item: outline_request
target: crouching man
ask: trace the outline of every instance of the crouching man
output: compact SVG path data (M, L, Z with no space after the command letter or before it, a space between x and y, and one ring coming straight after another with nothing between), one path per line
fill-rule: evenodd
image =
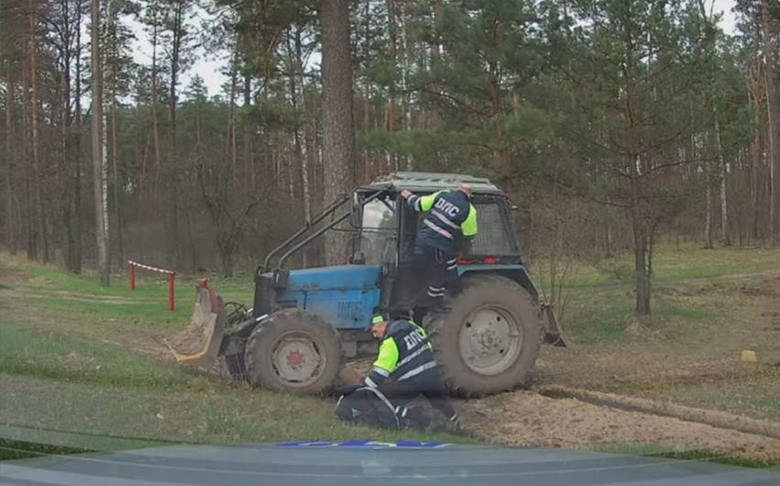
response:
M435 359L426 331L409 319L398 318L390 322L385 314L375 314L368 329L374 338L381 341L378 356L362 385L340 398L336 410L337 417L349 422L359 422L382 427L405 427L411 425L420 428L427 428L431 420L418 408L410 407L410 403L420 395L424 396L436 410L442 413L449 425L447 428L459 429L458 417L448 397L439 366Z
M377 314L372 317L370 330L373 337L381 341L378 356L364 382L366 386L381 389L393 405L400 421L409 420L420 425L418 417L407 416L413 411L407 406L420 395L425 397L435 409L441 412L454 428L459 428L457 415L447 395L447 391L442 379L440 368L436 360L426 331L409 319L399 318L390 322L385 314Z

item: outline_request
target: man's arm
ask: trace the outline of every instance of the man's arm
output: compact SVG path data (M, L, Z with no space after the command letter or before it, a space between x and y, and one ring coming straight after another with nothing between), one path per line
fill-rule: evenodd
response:
M441 194L447 192L446 190L438 191L429 195L423 196L422 197L415 195L408 190L403 190L400 194L406 201L410 209L417 212L428 212L433 206L437 197Z
M367 386L376 388L380 387L387 378L396 368L399 354L397 345L395 341L392 337L387 337L380 343L379 354L364 382Z

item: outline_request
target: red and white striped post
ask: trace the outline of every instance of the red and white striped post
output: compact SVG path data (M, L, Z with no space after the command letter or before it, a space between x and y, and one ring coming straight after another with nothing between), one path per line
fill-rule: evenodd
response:
M136 286L135 281L135 267L137 267L155 272L167 274L168 276L168 307L170 311L173 311L175 307L174 298L174 285L176 272L174 271L155 267L132 261L128 261L130 278L130 288L134 291Z

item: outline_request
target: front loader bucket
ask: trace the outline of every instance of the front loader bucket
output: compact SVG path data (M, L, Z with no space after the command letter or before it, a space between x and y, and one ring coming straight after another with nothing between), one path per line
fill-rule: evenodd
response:
M545 335L544 338L545 342L554 346L563 347L568 347L562 337L562 331L558 323L554 313L553 306L550 304L542 304L541 307L544 330Z
M214 368L225 330L226 318L222 299L218 297L212 288L207 286L204 281L196 289L196 298L190 325L187 329L165 340L166 345L171 349L177 361L185 364L210 370Z

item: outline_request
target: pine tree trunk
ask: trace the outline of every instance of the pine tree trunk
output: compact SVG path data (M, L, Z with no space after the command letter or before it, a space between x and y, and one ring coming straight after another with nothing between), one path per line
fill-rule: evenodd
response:
M390 35L390 61L395 69L397 65L397 33L398 27L396 22L395 7L395 0L386 0L388 19L388 28ZM387 116L387 130L390 132L396 132L396 90L395 81L392 81L389 87L389 96ZM386 156L387 162L386 170L391 171L396 167L395 154L387 152Z
M95 217L98 263L101 285L110 286L110 274L108 258L109 253L104 201L104 186L103 182L104 166L104 150L102 136L102 68L100 56L100 0L92 0L91 14L92 18L92 43L91 50L92 72L92 152Z
M296 53L301 68L299 73L302 96L303 110L305 117L303 136L303 160L306 165L304 172L304 198L305 208L308 208L309 220L313 213L318 212L322 206L322 193L320 186L319 168L318 123L319 116L316 108L320 106L316 96L308 96L303 75L303 69L301 51L302 46L301 39L301 28L296 31ZM324 238L319 238L308 247L304 256L307 267L321 266L324 253Z
M177 104L177 90L182 36L184 8L183 0L176 0L173 16L172 35L172 46L170 70L171 80L169 88L170 132L170 138L172 151L168 162L170 166L168 171L171 185L170 191L171 207L170 229L169 234L171 251L170 256L177 267L182 264L182 247L180 240L179 176L178 165L176 112Z
M311 218L310 200L308 184L308 165L304 153L299 127L296 125L293 132L294 151L298 170L297 178L301 184L301 191L303 199L303 207L304 221L309 222ZM300 32L296 30L296 36L293 49L288 36L288 51L295 55L294 62L294 68L290 73L289 80L292 106L293 112L297 114L301 106L299 102L299 92L297 80L301 79L300 74L303 69L301 55L301 45ZM303 84L300 87L301 98L303 95ZM307 255L304 252L304 260Z
M67 172L70 165L70 159L73 155L71 151L70 142L70 85L69 72L70 62L67 56L63 64L69 67L62 78L62 98L59 100L61 105L59 143L60 141L60 168ZM72 198L72 189L67 178L63 178L62 185L62 193L58 195L59 211L61 211L62 219L65 223L66 234L65 249L65 263L67 271L72 271L72 257L70 245L71 234L69 234L71 222L70 205L69 203Z
M29 161L31 151L30 144L30 121L29 110L30 106L29 99L30 86L29 57L25 54L28 47L28 40L26 35L22 41L22 59L21 63L22 83L22 152L19 157L24 168L24 188L22 198L22 227L28 261L37 259L36 229L34 224L33 201L31 182L33 178L32 165Z
M296 185L294 180L297 173L293 165L293 161L287 160L282 153L283 149L283 143L281 139L277 139L277 144L276 148L277 152L277 156L280 161L280 163L286 165L286 171L288 187L288 195L291 202L291 208L294 208L294 204L296 200Z
M438 22L442 15L442 0L435 0L435 4L433 12L433 41L431 47L431 66L433 67L437 66L440 61L440 44L438 32ZM440 119L440 114L437 106L435 105L428 108L428 128L435 128L438 126ZM440 88L437 84L433 84L431 88L434 93L439 93Z
M245 124L242 130L242 138L243 170L241 179L243 191L247 193L252 193L255 187L254 182L255 179L254 174L253 139L250 127ZM243 107L245 111L250 109L251 105L251 73L245 72L243 79ZM250 174L250 177L246 177L246 174Z
M731 246L731 241L728 229L728 211L726 185L727 170L725 160L723 156L723 151L719 121L717 117L717 111L713 104L713 109L715 120L714 125L718 156L718 160L720 172L719 176L720 184L721 216L721 238L726 246Z
M312 141L311 162L313 183L312 187L314 191L314 199L317 209L315 212L320 211L325 205L324 171L323 156L323 141L320 135L323 131L322 124L323 124L321 106L322 108L322 101L320 101L320 117L314 116L312 122ZM319 248L321 262L325 257L325 248L323 243ZM316 113L316 109L312 110ZM321 239L320 241L325 242Z
M416 48L416 42L411 32L412 24L408 13L409 3L403 3L402 8L404 36L403 39L403 47L404 53L402 65L402 77L404 96L404 129L408 131L413 129L415 125L415 120L412 115L415 113L409 79L415 68L411 67L418 54ZM409 171L414 170L414 162L413 155L407 153L403 158L403 167L396 161L395 171L401 169ZM419 127L419 117L417 120Z
M364 75L364 90L363 111L364 133L368 134L370 123L370 78L367 71ZM364 56L367 61L370 55L370 0L366 0L365 5L366 11L365 34L365 47ZM361 179L362 182L367 182L371 179L372 175L370 159L370 152L367 148L363 154L363 173Z
M65 50L63 63L66 68L63 73L63 88L61 130L62 167L65 172L64 183L64 191L61 208L65 225L66 236L65 247L65 262L67 271L74 272L73 233L73 223L74 217L72 207L73 194L74 190L70 182L70 172L72 164L72 160L75 156L72 145L72 121L70 107L72 81L70 71L71 63L70 38L68 38L68 45ZM69 12L69 4L63 6L65 10L65 23L64 30L69 33L71 32ZM78 4L76 10L76 26L80 28L80 14ZM76 50L77 56L80 51Z
M196 271L199 267L198 247L194 237L193 208L189 205L186 211L186 217L187 233L190 245L191 259L191 270ZM196 109L195 123L196 125L196 144L194 152L194 164L197 168L201 160L202 141L201 132L201 110L200 103Z
M488 88L491 100L492 111L491 112L495 126L498 149L499 169L502 187L506 194L511 197L514 192L513 182L509 158L509 154L504 137L500 116L502 112L501 107L501 101L497 77L497 64L490 62L490 69L491 75Z
M758 123L754 126L756 131L750 149L750 206L752 215L750 225L750 237L754 242L760 240L759 225L760 206L759 203L759 179L758 175L760 170L761 164L760 135L759 136Z
M705 187L705 214L704 243L704 249L711 249L714 247L712 235L712 209L713 205L712 198L712 160L705 160L702 165ZM704 147L702 150L702 156L706 155L706 148L710 146L708 132L704 132Z
M244 81L243 86L244 94L243 92L244 100L243 105L245 108L251 106L251 76L248 72L244 76Z
M777 178L780 171L780 140L778 136L778 116L777 97L776 90L777 76L774 55L775 50L774 42L775 36L770 27L769 19L771 14L768 0L761 0L762 10L762 26L763 48L765 63L765 82L767 97L767 132L770 194L769 201L769 240L774 244L780 244L780 224L777 219L780 208L780 189L778 185Z
M632 212L632 226L634 241L635 267L635 290L636 294L635 307L635 314L642 316L650 315L650 288L649 277L647 267L648 247L647 249L648 239L647 229L642 219L641 211L639 207L641 203L641 194L639 188L639 182L636 175L632 175L631 183L632 201L631 214Z
M113 81L111 114L112 116L112 153L113 175L113 195L116 220L117 234L117 244L119 255L119 261L120 269L124 262L122 224L121 211L119 197L118 157L117 128L117 114L116 91L116 80L114 77Z
M752 216L750 233L751 237L754 242L760 240L760 215L761 211L759 193L760 195L760 188L759 175L761 171L762 162L761 137L761 116L762 86L761 63L760 59L756 58L751 69L749 70L748 87L750 102L752 106L754 115L753 123L754 125L754 135L750 147L750 176L751 198L750 205ZM758 52L758 35L757 31L754 37L755 41L754 47Z
M731 238L729 230L728 219L727 188L727 172L725 164L723 162L721 166L720 183L721 215L721 238L725 246L732 246Z
M227 135L228 147L228 152L230 156L231 164L231 172L235 171L237 158L235 143L235 102L237 90L238 70L238 50L239 48L237 44L235 47L231 71L229 101L228 131Z
M623 70L625 81L625 101L624 114L626 133L625 153L626 169L629 175L630 193L630 211L634 243L635 265L635 291L636 295L635 310L636 315L645 316L650 314L650 292L649 277L646 264L647 254L647 247L649 239L648 228L645 223L644 198L642 187L642 181L637 165L638 157L635 151L634 135L636 128L635 97L632 72L625 64ZM626 43L630 44L630 37Z
M507 145L504 136L500 118L502 114L501 97L499 79L499 67L497 59L491 59L488 63L489 79L488 90L491 101L491 113L496 132L496 142L498 146L499 171L501 180L502 188L509 197L513 196L514 190L513 181ZM493 50L498 50L498 27L497 22L493 24L491 32L491 42Z
M347 3L341 0L323 0L320 9L320 15L322 30L323 112L323 155L325 200L327 204L345 194L349 194L355 185L355 156L352 93L352 62L350 48L349 12ZM332 231L327 234L326 244L328 264L344 263L349 236L345 233Z
M364 80L364 102L363 106L364 122L364 133L368 135L370 124L370 80L367 74ZM364 158L362 182L369 182L373 176L371 166L370 151L366 148L364 151Z
M705 228L704 232L705 244L705 248L710 249L714 247L712 235L712 222L711 224L712 216L712 194L711 171L711 162L707 161L705 164L705 170L704 174L705 178L706 190Z
M180 52L182 39L183 7L182 0L177 0L173 17L172 36L172 46L170 70L171 80L169 88L169 102L171 129L171 144L175 155L176 141L176 120L177 90Z
M12 179L15 174L13 169L12 132L12 122L13 98L14 86L10 69L6 69L6 87L5 120L5 151L6 173L5 181L6 185L5 190L7 199L6 202L6 213L5 240L6 246L13 254L16 249L16 231L15 218L13 212L13 196L12 187L14 186Z
M152 57L151 80L151 94L152 116L153 132L155 156L155 180L153 186L153 199L156 203L157 187L159 180L161 167L160 144L158 125L157 100L157 55L158 33L157 14L155 11L153 22L154 22L152 38Z
M102 109L101 136L103 145L102 150L101 179L101 193L103 204L103 227L107 251L107 260L108 274L110 275L111 262L110 239L110 228L109 221L110 217L108 205L109 201L108 182L108 156L109 152L108 143L108 137L106 134L106 128L108 125L108 115L106 111ZM101 85L101 99L103 99L104 89ZM103 67L102 60L101 60L101 75ZM101 84L104 82L101 78Z
M401 75L403 96L402 109L402 130L409 131L412 127L412 113L411 100L408 80L410 69L409 65L414 49L414 42L409 33L409 16L407 12L408 2L402 0L401 5L401 20L402 48L403 54L401 64ZM411 157L407 155L402 157L404 170L411 170ZM397 156L392 170L397 171L401 165Z
M36 34L36 9L32 0L28 4L29 10L28 15L30 68L30 85L31 89L30 100L31 142L33 186L33 202L34 206L31 210L33 215L31 225L34 225L34 254L36 259L42 255L44 261L48 261L48 257L46 245L44 216L42 200L41 181L44 175L40 169L39 153L38 114L37 66L36 53L37 49Z
M74 120L75 125L74 146L73 186L72 217L72 234L69 238L69 243L73 248L73 273L80 274L82 270L82 248L81 229L82 225L81 174L82 147L81 142L81 98L82 94L81 85L81 55L76 55L76 66ZM82 48L81 39L81 25L83 12L79 3L77 15L76 36L76 52L80 53Z
M303 188L304 221L307 225L312 219L312 207L309 171L310 170L308 160L309 156L306 149L306 143L304 142L301 146L301 151L300 155L301 161L301 173ZM303 263L305 268L312 266L315 262L315 258L312 254L316 253L309 248L304 250Z
M178 192L179 191L178 178L175 167L171 176L170 201L171 201L169 237L170 243L169 258L175 267L181 266L182 260L182 249L179 238L180 234L179 227L179 216L180 210ZM175 154L171 160L175 160Z

